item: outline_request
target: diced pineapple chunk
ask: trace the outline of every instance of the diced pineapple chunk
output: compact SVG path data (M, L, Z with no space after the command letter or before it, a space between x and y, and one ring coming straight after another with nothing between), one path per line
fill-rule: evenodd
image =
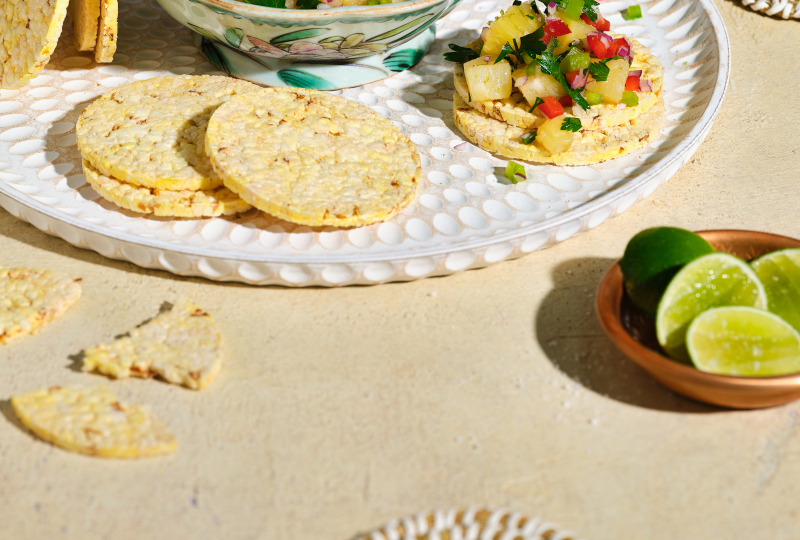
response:
M589 82L586 86L586 91L600 92L603 96L603 103L612 104L619 103L624 92L629 69L629 65L627 61L622 59L608 61L607 65L609 68L609 74L607 80L602 82L596 81Z
M484 41L482 53L495 56L499 55L505 42L513 45L514 38L519 42L520 38L537 30L544 22L544 16L535 13L528 3L517 6L510 6L503 15L490 24L489 31Z
M496 57L490 57L483 56L463 64L470 95L472 101L483 101L508 98L511 94L512 89L511 66L505 59L495 64Z
M587 35L597 31L594 27L586 23L582 19L572 20L564 18L564 21L570 29L572 38L582 40L586 39Z
M558 154L567 150L571 147L574 137L574 133L570 131L561 129L565 117L562 115L545 121L538 129L535 141L542 146L553 155Z
M529 76L525 84L520 89L521 92L531 106L535 103L537 97L542 98L549 96L555 96L557 99L567 95L566 92L559 82L555 80L552 76L542 72L541 67L537 66L535 72Z

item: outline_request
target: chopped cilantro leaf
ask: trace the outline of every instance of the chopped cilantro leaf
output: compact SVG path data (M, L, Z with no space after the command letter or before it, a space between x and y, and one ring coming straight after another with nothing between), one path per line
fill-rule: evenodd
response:
M532 58L534 58L546 49L546 45L541 41L544 36L544 27L542 26L535 31L520 38L520 48Z
M588 103L584 98L577 90L573 90L560 69L560 63L556 57L549 51L545 51L540 58L536 58L541 67L543 72L553 76L561 85L570 97L584 110L588 110L590 107ZM553 39L550 43L557 40Z
M529 111L529 113L531 113L540 105L544 103L544 102L541 97L537 97L533 105Z
M285 0L244 0L245 3L275 8L281 8L286 9Z
M512 6L517 6L522 4L523 3L519 0L514 0L514 3L513 1Z
M587 15L587 16L592 22L596 22L598 15L595 7L600 4L595 0L584 0L583 13Z
M576 132L582 128L582 124L580 119L576 118L565 118L561 126L561 130Z
M507 41L503 46L500 53L497 57L494 63L498 63L510 55L517 55L518 47L516 39L513 39L514 47L512 47Z
M540 40L544 37L544 28L540 27L536 31L521 37L519 43L513 38L513 46L509 43L504 44L500 54L496 59L495 63L499 62L510 55L514 55L519 62L524 62L524 55L526 55L531 59L542 53L546 48L545 44Z
M479 53L469 48L460 46L453 44L449 44L450 49L455 52L446 53L442 56L448 61L458 63L464 63L479 57Z
M594 62L589 65L589 73L596 81L601 82L607 81L610 72L610 68L607 66L607 62L611 59L606 59L599 62Z
M297 0L295 7L299 9L316 9L316 6L320 4L318 0Z

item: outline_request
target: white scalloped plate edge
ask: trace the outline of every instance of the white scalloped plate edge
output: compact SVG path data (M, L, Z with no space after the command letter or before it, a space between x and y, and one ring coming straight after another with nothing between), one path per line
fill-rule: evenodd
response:
M136 236L98 226L60 211L27 196L0 181L0 205L16 217L32 224L42 231L62 239L77 247L95 251L106 257L130 262L142 267L165 270L181 276L201 277L221 281L237 281L257 285L318 286L365 285L446 275L463 270L480 268L550 246L595 227L646 197L671 178L691 157L709 132L722 104L730 76L730 50L728 37L721 16L711 0L694 0L702 6L714 31L719 51L718 70L713 92L700 119L673 149L642 175L604 195L560 215L527 227L501 233L492 237L466 241L456 246L422 248L404 256L392 253L319 256L270 254L266 259L263 255L239 252L232 259L211 248L183 245Z

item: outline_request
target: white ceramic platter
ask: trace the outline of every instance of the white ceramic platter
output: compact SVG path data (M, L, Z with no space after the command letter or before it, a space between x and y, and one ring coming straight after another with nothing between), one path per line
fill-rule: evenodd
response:
M194 48L191 31L172 20L155 1L120 0L120 45L113 65L95 65L90 54L76 52L67 27L47 69L27 87L18 91L0 90L0 204L10 213L74 245L148 268L163 269L183 276L289 286L368 284L444 275L513 258L541 249L597 226L652 193L686 163L708 133L724 96L730 72L729 44L723 23L711 0L652 0L642 3L644 18L626 22L618 12L627 8L630 0L600 4L614 31L633 36L656 53L665 68L664 92L668 116L659 137L645 148L629 156L593 167L526 166L529 181L510 186L502 176L506 161L466 143L452 123L452 66L441 57L448 43L466 44L511 1L462 0L455 10L437 24L437 38L429 54L414 68L370 85L335 91L374 109L391 120L417 144L424 169L420 196L409 208L389 222L353 229L313 229L284 222L253 210L236 218L195 220L152 218L121 210L101 198L85 183L76 146L75 122L86 103L111 88L136 80L168 74L220 74Z

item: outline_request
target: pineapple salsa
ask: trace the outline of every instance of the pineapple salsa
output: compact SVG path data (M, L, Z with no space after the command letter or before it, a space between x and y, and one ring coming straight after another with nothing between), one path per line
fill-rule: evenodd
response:
M480 39L466 47L451 44L445 58L458 64L455 73L457 91L466 90L454 104L456 108L463 101L484 115L526 129L512 142L524 145L534 145L551 157L570 151L577 139L587 142L584 131L600 130L592 135L592 141L616 147L617 155L604 148L597 159L585 156L579 159L596 162L615 157L636 146L629 143L634 134L641 143L643 130L629 129L636 118L657 103L661 84L661 65L641 44L622 36L608 34L611 25L597 10L596 0L561 0L545 5L517 0L481 32ZM492 139L486 149L507 155L495 147L503 145ZM524 151L514 150L515 157L526 156ZM484 131L497 131L497 126L489 126ZM482 118L474 117L480 128Z

